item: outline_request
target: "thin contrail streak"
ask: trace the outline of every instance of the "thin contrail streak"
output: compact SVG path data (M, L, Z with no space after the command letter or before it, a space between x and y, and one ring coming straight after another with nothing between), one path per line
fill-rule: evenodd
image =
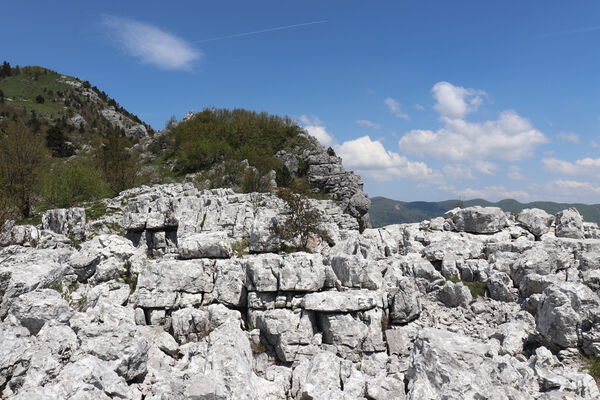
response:
M326 20L317 21L297 24L277 27L248 32L241 33L224 36L205 39L193 42L194 43L200 43L227 39L246 36L263 33L281 30L289 29L306 26L325 23L329 21Z
M556 36L563 35L579 33L591 31L600 30L600 26L590 26L592 27L588 27L577 29L565 31L555 32L545 34L544 37L552 36Z

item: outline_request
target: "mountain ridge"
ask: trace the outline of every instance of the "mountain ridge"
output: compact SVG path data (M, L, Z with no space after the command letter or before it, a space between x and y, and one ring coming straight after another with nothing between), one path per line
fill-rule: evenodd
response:
M600 223L600 204L562 203L547 201L537 201L526 203L522 203L514 199L504 199L497 202L492 202L482 199L475 199L463 201L458 199L435 202L420 201L406 202L391 199L381 196L371 197L371 207L369 212L373 226L378 227L392 224L417 222L441 216L446 212L458 206L462 202L464 207L476 206L491 207L499 207L504 211L516 213L527 208L539 208L549 213L554 214L564 209L574 207L580 212L585 221Z

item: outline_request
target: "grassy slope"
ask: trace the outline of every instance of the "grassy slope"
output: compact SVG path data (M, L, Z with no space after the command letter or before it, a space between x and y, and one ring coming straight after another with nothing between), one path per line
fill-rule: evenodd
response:
M371 198L372 202L372 206L369 212L374 227L379 227L391 224L416 222L441 216L447 211L453 208L458 204L458 200L450 200L438 202L403 202L389 199L382 197ZM552 214L570 207L575 207L582 215L585 221L600 223L600 204L593 205L560 203L538 201L524 204L512 199L506 199L496 203L492 203L482 199L476 199L463 202L465 207L473 206L477 205L482 206L493 206L502 208L504 211L515 212L515 213L527 208L540 208Z
M5 104L19 108L23 107L28 110L34 110L50 120L56 118L65 113L64 102L59 99L58 92L65 94L72 90L71 86L59 80L60 76L58 73L45 69L39 68L40 72L36 81L34 76L24 73L14 76L9 76L0 81L0 88L4 93L5 98L13 100L11 101L7 100ZM40 94L46 101L42 104L38 104L35 99ZM53 95L48 94L51 90ZM69 78L73 80L76 78Z

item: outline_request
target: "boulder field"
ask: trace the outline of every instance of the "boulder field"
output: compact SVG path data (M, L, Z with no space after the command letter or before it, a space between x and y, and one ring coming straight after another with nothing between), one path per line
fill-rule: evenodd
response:
M39 226L17 225L0 237L0 383L0 399L269 399L370 399L474 399L515 400L600 399L598 385L587 369L600 352L600 231L595 224L585 223L574 208L553 216L534 208L512 216L496 208L475 207L452 210L442 217L420 223L396 225L359 232L357 219L347 214L336 201L311 200L311 205L321 211L328 241L310 240L308 252L287 252L295 243L283 243L271 228L287 219L285 203L272 194L237 194L227 189L198 191L191 183L134 188L102 202L102 215L91 218L84 208L49 210Z

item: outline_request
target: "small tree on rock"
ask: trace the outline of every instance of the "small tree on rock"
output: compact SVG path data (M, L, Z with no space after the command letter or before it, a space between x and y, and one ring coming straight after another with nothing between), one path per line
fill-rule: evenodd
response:
M289 215L281 226L277 225L272 228L275 233L284 241L289 241L298 243L298 250L307 251L310 238L315 237L330 242L327 232L320 227L323 221L323 216L320 210L312 207L308 198L292 191L288 189L280 189L276 192L278 197L285 201L287 210Z

